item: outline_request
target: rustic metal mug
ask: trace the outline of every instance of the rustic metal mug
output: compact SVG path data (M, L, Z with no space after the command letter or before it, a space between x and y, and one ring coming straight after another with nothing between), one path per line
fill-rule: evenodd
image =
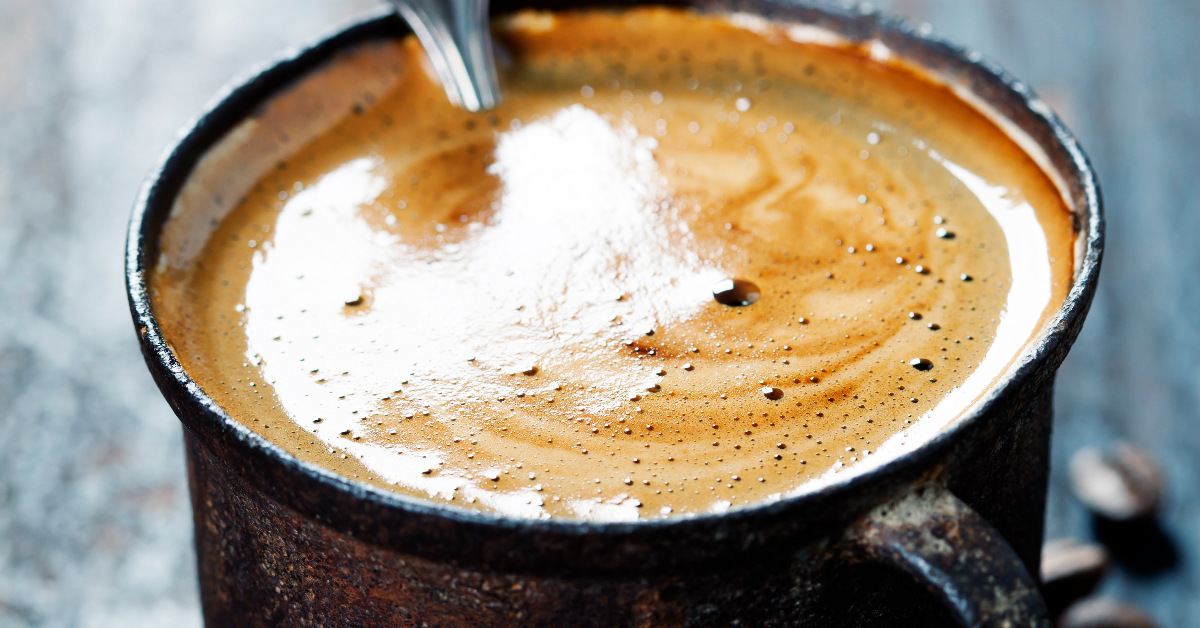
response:
M879 468L843 479L811 493L712 515L631 523L517 520L397 495L354 482L298 459L231 419L186 374L162 337L147 295L147 272L156 265L163 226L206 155L274 96L363 42L402 37L409 29L391 13L374 15L280 60L229 88L183 134L145 183L132 215L126 254L126 275L131 309L145 359L160 389L184 425L204 617L212 626L510 626L1050 626L1034 577L1039 561L1048 470L1052 388L1056 371L1079 331L1097 283L1103 240L1101 198L1092 169L1069 131L1025 85L979 57L916 28L870 11L760 0L718 5L696 0L682 4L703 11L744 11L778 21L816 25L859 43L875 40L991 108L1041 156L1073 204L1079 235L1075 281L1062 310L1013 369L994 385L981 404L927 443ZM524 8L578 8L596 2L513 0L494 5L493 14Z

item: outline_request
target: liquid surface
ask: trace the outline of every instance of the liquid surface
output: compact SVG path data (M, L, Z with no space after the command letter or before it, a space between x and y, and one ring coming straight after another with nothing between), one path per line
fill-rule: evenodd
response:
M218 225L194 261L155 273L151 296L165 335L190 376L232 416L301 458L388 490L518 517L558 516L618 520L718 511L800 492L925 439L968 409L1057 310L1072 282L1072 219L1058 192L1035 163L987 119L944 89L864 50L814 44L812 29L776 27L754 19L651 9L616 13L519 14L496 25L504 53L504 103L491 113L471 114L450 107L411 39L384 46L399 76L394 90L365 96L338 124L270 171Z

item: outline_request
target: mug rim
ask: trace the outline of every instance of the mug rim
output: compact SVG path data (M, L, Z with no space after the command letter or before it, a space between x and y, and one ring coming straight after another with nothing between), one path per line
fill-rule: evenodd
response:
M522 519L486 511L478 511L397 493L348 478L295 456L231 417L189 377L167 344L152 309L146 281L158 252L158 235L178 194L198 160L252 110L344 49L377 37L400 37L411 32L392 10L378 10L331 31L308 44L288 50L230 81L210 100L201 113L187 122L163 153L141 187L130 218L125 254L125 279L130 308L143 354L160 390L189 432L218 434L240 456L278 466L281 474L308 482L312 488L333 491L377 515L419 516L487 530L572 536L624 537L707 528L764 517L795 516L897 475L901 469L916 469L939 457L982 421L1007 392L1020 387L1044 368L1054 371L1077 335L1097 285L1104 241L1103 202L1094 170L1072 133L1031 89L995 63L934 33L927 25L917 26L867 7L840 7L782 0L753 0L715 4L702 0L666 0L654 4L717 13L750 12L774 22L806 23L828 28L858 45L876 39L906 45L889 47L918 68L930 67L909 54L916 50L943 61L963 77L982 82L1015 105L1041 133L1040 138L1018 124L1054 162L1054 152L1062 155L1061 163L1051 164L1067 183L1075 202L1074 213L1084 248L1071 289L1058 312L1025 347L1008 368L967 411L922 444L871 469L851 474L800 494L740 506L721 513L703 513L628 522L601 522L570 518ZM524 8L613 8L613 2L586 0L576 4L546 6L517 0L502 8L493 5L493 14ZM202 416L207 425L190 425L180 404ZM334 518L322 522L335 528L347 527ZM979 99L993 107L996 97Z

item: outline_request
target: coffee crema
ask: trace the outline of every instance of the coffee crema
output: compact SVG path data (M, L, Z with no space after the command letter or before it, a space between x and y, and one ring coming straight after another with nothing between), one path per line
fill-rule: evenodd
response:
M151 284L153 306L166 339L188 374L231 416L301 459L397 493L515 516L619 520L715 512L799 493L918 445L971 408L1060 308L1073 279L1075 230L1062 194L1028 154L983 113L876 45L853 46L824 31L740 16L661 9L519 14L496 21L505 102L493 111L472 114L450 106L414 39L366 44L326 69L352 100L327 131L305 135L265 121L289 103L282 95L251 131L280 146L305 138L233 204L214 192L202 202L217 208L199 243L196 229L167 229ZM387 81L355 83L364 67L385 73Z

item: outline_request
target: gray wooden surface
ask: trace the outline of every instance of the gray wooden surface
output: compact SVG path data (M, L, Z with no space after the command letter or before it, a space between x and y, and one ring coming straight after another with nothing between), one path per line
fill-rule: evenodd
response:
M180 428L144 370L125 308L120 257L128 211L142 177L173 134L227 79L288 45L300 43L371 7L372 0L0 0L0 626L199 626ZM1109 239L1101 288L1085 330L1060 374L1048 536L1096 534L1089 519L1065 488L1065 460L1081 446L1127 437L1159 452L1171 485L1158 546L1134 545L1128 560L1102 585L1105 592L1142 604L1165 626L1200 626L1200 415L1200 200L1195 183L1200 163L1200 4L1190 0L890 0L878 6L922 22L989 55L1032 84L1067 120L1097 165L1108 205Z

